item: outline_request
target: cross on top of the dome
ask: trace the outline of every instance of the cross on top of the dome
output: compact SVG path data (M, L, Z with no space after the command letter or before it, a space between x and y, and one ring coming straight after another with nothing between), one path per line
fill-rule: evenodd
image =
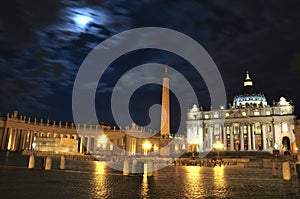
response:
M246 73L246 77L244 82L244 86L253 86L253 83L251 79L248 70Z

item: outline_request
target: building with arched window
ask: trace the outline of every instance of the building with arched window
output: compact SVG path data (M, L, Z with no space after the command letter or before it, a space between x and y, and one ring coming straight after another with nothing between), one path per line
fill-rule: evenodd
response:
M235 96L232 104L227 108L221 105L220 109L205 111L200 107L195 104L187 113L187 134L186 138L188 152L194 151L203 152L212 150L214 143L218 141L222 142L224 146L223 150L234 151L267 151L272 152L273 149L277 149L283 152L288 151L296 153L298 149L296 144L295 133L296 117L294 113L294 107L292 103L287 101L284 97L281 97L278 102L275 102L271 105L268 104L265 96L261 91L255 88L248 72L247 72L242 92Z

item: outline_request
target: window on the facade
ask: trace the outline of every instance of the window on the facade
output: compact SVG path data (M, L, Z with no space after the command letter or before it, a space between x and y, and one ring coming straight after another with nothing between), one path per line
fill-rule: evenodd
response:
M268 112L267 110L266 115L270 115L271 114L269 110Z
M234 132L232 133L236 134L234 135L239 134L239 127L238 126L234 126Z
M261 126L258 122L256 125L255 123L255 134L261 134Z
M214 118L218 118L219 116L217 112L214 113Z
M246 112L242 112L242 115L245 116L247 115Z
M259 116L261 114L257 111L255 111L254 114L255 116Z

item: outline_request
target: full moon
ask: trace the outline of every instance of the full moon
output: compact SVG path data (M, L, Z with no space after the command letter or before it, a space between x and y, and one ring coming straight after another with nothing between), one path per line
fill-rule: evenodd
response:
M75 20L78 25L83 28L84 27L91 21L92 21L92 18L88 16L80 15L79 15L75 17Z

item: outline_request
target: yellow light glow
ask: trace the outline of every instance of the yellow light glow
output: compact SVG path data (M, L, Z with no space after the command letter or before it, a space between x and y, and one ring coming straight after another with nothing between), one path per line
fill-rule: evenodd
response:
M205 183L203 183L205 172L204 175L202 175L200 174L204 172L200 170L203 170L203 167L195 166L187 166L183 168L186 170L185 181L187 183L184 183L185 195L186 198L197 198L197 195L199 199L202 192L203 194L203 190L205 190Z
M222 142L218 141L217 141L213 144L213 148L215 148L217 150L222 150L224 146Z
M152 145L151 144L147 139L142 145L143 149L145 149L149 150L150 149Z
M98 143L101 144L106 144L107 143L107 139L106 135L101 135L98 140Z
M95 161L95 174L105 174L105 164L107 163L103 162Z
M224 176L224 166L218 167L220 166L215 166L213 170L214 170L214 181L213 179L214 184L217 189L223 190L223 186L224 187L226 186L226 182ZM221 192L220 194L222 194Z
M109 191L108 189L104 189L103 186L107 184L107 177L106 168L106 164L105 162L93 161L94 170L93 174L93 178L91 179L90 186L94 187L93 188L93 195L90 195L91 198L102 198L107 197L108 193L109 195Z
M144 155L147 155L149 149L150 150L152 146L152 145L147 139L142 145L142 146L144 150Z

